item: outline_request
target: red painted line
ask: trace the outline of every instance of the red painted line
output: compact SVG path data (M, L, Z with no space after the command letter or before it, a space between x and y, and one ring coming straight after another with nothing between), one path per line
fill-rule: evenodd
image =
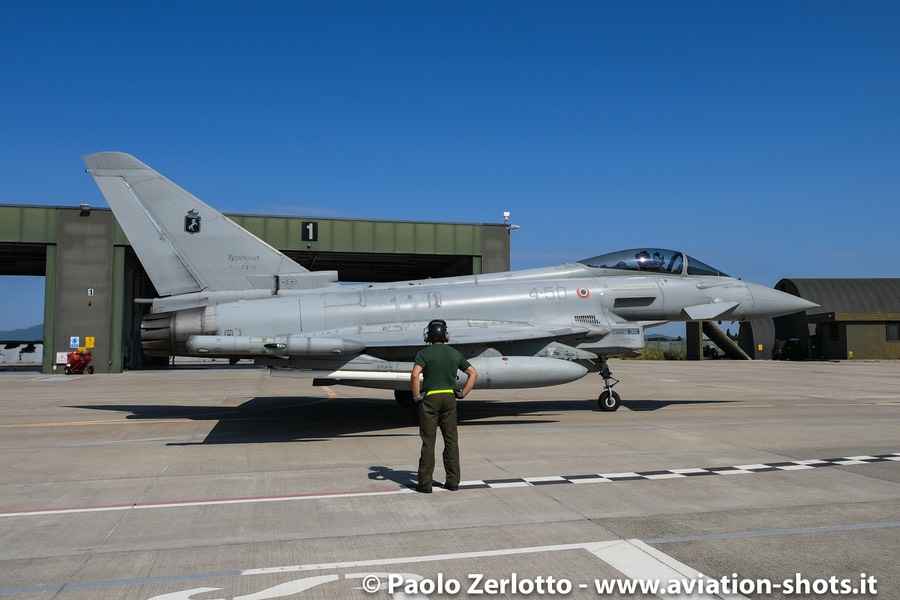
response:
M243 504L331 498L402 494L413 492L407 488L386 490L363 490L324 492L317 492L301 494L269 496L224 498L212 499L107 505L34 509L0 512L0 518L27 516L71 514L94 512L107 512L129 510L144 510L162 508L196 507L229 504Z

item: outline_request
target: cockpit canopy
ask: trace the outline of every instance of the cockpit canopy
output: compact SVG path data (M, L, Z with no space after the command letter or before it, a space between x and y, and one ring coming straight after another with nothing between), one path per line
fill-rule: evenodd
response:
M655 248L635 248L601 255L578 261L580 263L590 267L656 273L666 273L676 275L729 276L725 273L689 256L677 251Z

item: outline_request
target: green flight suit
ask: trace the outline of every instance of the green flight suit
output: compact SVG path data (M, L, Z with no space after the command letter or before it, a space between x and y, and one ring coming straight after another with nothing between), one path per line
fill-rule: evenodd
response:
M419 406L419 422L422 444L418 469L418 490L428 490L432 488L435 459L436 431L440 428L444 443L442 458L446 475L445 486L451 488L457 487L460 480L460 468L457 421L457 403L454 391L457 386L457 370L466 371L471 365L457 350L445 344L433 344L420 351L415 358L415 364L422 366L424 399Z

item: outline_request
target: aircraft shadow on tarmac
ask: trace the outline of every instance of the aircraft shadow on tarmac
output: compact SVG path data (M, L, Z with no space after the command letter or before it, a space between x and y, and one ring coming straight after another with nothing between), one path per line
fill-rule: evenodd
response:
M128 413L125 419L146 420L165 420L218 421L202 441L170 444L175 445L292 442L315 442L345 436L363 437L418 435L413 417L409 410L401 407L392 399L354 398L343 397L334 399L299 397L255 397L236 407L211 407L176 405L79 405L72 408ZM615 413L601 413L594 402L577 400L517 401L490 401L468 400L459 403L458 419L461 427L493 426L503 424L524 426L559 423L559 413L582 412L612 419ZM673 405L687 405L732 402L727 400L679 401L631 400L622 403L631 411L652 411Z

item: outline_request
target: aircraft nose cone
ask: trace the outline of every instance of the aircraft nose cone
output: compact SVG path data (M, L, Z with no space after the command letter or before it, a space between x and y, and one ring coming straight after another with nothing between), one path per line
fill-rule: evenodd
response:
M778 290L747 282L748 289L753 299L752 318L776 317L803 311L820 306L817 304Z

